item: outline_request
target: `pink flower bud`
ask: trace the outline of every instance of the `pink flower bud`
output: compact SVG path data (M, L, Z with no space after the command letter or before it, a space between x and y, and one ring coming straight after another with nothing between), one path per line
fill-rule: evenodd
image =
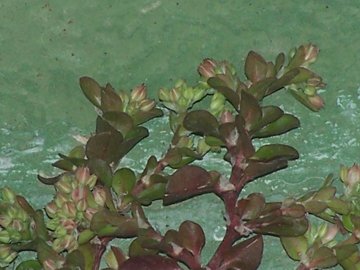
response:
M155 102L154 100L146 99L144 100L142 100L139 105L141 111L147 112L154 108L155 106Z
M77 227L77 225L74 220L68 219L64 219L66 220L61 220L60 225L61 223L61 226L65 229L68 234L72 233Z
M94 196L95 201L99 206L103 206L105 205L106 197L106 193L103 187L99 186L96 186L92 192Z
M77 214L76 208L74 203L69 201L70 202L65 202L62 208L61 209L62 213L67 217L71 218L75 218L76 216L76 212Z
M55 186L59 192L65 193L67 194L71 192L72 191L71 178L70 176L66 175L64 175L55 185Z
M356 184L360 183L360 166L357 164L354 164L350 169L349 167L347 177L344 181L350 188L355 186Z
M304 46L303 45L305 55L304 60L306 64L311 63L313 63L316 59L319 52L319 48L312 44L308 44Z
M76 170L75 175L75 176L78 182L81 184L85 185L85 184L87 180L90 176L90 172L89 168L85 167L80 167Z
M88 206L88 205L85 198L83 199L82 199L78 201L77 200L76 206L77 210L81 211L85 211Z
M145 99L147 94L146 87L144 84L141 84L133 89L131 93L131 100L135 102L139 102Z
M73 202L77 202L84 199L86 196L87 190L88 189L82 186L79 187L73 190L72 194L71 192L71 198L75 201Z
M215 72L214 70L216 66L216 62L213 59L207 58L202 61L203 62L199 65L198 69L198 73L203 77L206 79L210 78L215 76Z
M49 217L54 217L57 211L58 211L58 207L56 205L54 201L51 201L51 202L47 204L45 208L46 212Z
M308 99L309 101L312 105L315 110L319 110L323 108L325 104L324 101L321 96L317 95L313 95L315 96L309 96Z
M86 219L90 222L91 221L93 216L98 210L94 208L88 208L85 210L85 214L84 214Z

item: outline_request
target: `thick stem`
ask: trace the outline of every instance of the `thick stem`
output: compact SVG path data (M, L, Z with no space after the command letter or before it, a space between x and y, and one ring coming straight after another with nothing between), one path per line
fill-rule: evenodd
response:
M100 244L96 245L95 252L94 257L95 255L94 264L91 270L98 270L100 267L101 259L103 255L106 250L106 248L108 244L112 239L111 237L104 237L100 239Z

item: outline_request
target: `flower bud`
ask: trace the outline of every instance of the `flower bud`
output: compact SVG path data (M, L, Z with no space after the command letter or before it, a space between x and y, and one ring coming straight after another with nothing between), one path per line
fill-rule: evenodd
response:
M319 52L319 48L312 44L308 44L304 46L303 47L305 55L304 60L305 61L304 64L309 64L315 62L318 54Z
M88 208L85 210L85 214L84 214L86 219L90 222L91 221L93 216L98 210L94 208Z
M0 215L0 226L4 227L2 228L7 228L11 223L12 222L12 218L7 215Z
M158 96L159 100L164 101L169 101L169 91L167 89L161 88L158 92Z
M23 231L24 227L24 223L20 220L18 219L14 219L12 222L11 226L14 230L19 232L22 231Z
M64 175L55 185L58 191L63 193L68 194L72 191L72 187L71 183L72 181L69 175Z
M146 99L144 100L142 100L139 105L141 111L147 112L154 108L155 106L155 102L154 100Z
M86 180L85 185L89 187L90 190L94 187L97 181L97 176L93 174L94 175L90 175L90 177Z
M45 210L48 216L52 218L52 216L53 218L58 210L58 207L56 205L54 201L52 201L46 205Z
M146 97L146 86L143 84L141 84L133 89L131 93L131 100L135 102L139 102L145 99Z
M10 247L11 246L7 245L2 244L1 246L0 244L0 262L5 262L6 259L6 263L10 263L12 261L8 261L8 258L13 252Z
M1 196L3 201L7 202L12 204L15 203L16 199L16 195L10 188L6 187L5 187L1 189Z
M187 99L190 103L193 99L194 95L194 89L190 87L186 87L183 91L183 95L185 99Z
M73 190L71 194L71 198L72 198L74 202L77 202L84 199L86 195L87 191L87 188L86 188L82 186L79 187Z
M66 234L71 234L77 227L77 225L74 220L70 219L65 219L60 222L62 228L66 230Z
M94 196L95 201L99 206L103 206L105 205L106 197L106 193L102 186L96 186L92 192Z
M215 73L214 68L216 67L216 63L215 60L208 58L207 58L202 61L203 62L199 65L198 69L198 73L203 77L206 79L210 78L215 76Z
M215 92L215 93L212 98L210 105L210 111L217 115L221 113L221 112L224 108L225 103L225 99L224 95L223 95L219 92Z
M68 198L62 193L57 193L54 200L55 203L58 208L62 208L62 206L67 200L68 202Z
M85 198L82 198L84 199L79 199L81 200L77 201L76 206L77 210L81 211L85 211L88 206L88 205Z
M343 172L341 174L341 178L347 187L351 189L360 183L360 167L358 164L354 164L352 167L348 168L342 168L342 171L347 169L347 173Z
M75 175L75 176L77 180L80 184L85 185L87 181L90 176L90 172L89 168L85 167L80 167L76 170Z
M5 244L10 242L10 236L8 231L4 230L0 230L0 243L4 243Z
M324 101L321 96L317 95L313 95L315 96L310 96L308 97L308 101L310 102L312 106L315 110L319 110L323 108L325 104Z
M67 201L69 202L65 202L62 209L61 208L61 212L65 215L64 216L71 218L75 218L76 216L76 208L73 202Z
M169 93L170 101L175 103L179 101L177 100L179 100L181 96L180 91L178 88L174 88L172 89L171 89Z

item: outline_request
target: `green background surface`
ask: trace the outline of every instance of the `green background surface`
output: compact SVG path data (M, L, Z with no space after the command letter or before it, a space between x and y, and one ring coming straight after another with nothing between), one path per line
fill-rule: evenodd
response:
M340 164L350 165L354 162L359 162L360 68L359 46L360 42L360 2L352 0L332 1L291 1L199 0L97 1L93 0L83 1L64 0L60 1L27 1L1 0L0 8L0 186L8 186L28 197L35 206L40 207L52 198L52 189L39 183L36 178L38 171L54 172L50 165L55 160L58 152L66 152L76 143L72 136L77 134L88 135L94 127L95 111L83 96L78 85L78 77L85 75L91 76L103 84L110 81L115 88L128 89L143 82L147 84L151 96L155 97L159 87L171 87L176 79L182 78L193 84L197 80L196 67L201 60L206 57L231 60L239 71L243 69L244 57L252 49L273 60L277 53L311 41L322 49L314 68L324 79L328 85L322 94L326 102L326 108L316 115L285 95L285 100L276 96L273 100L287 111L295 113L302 122L302 127L278 139L283 143L294 144L301 154L300 159L290 164L289 169L265 177L246 188L246 192L260 191L269 196L269 200L277 200L319 186L328 173L337 172ZM177 228L183 219L190 219L204 226L207 236L207 246L204 253L204 263L211 255L223 234L222 203L213 195L206 195L162 210L161 203L155 203L148 212L151 222L162 231L167 227ZM124 164L139 171L146 160L145 154L153 153L158 156L165 151L168 129L165 120L156 120L147 126L154 133L124 160ZM267 238L265 248L264 263L259 269L291 269L295 267L282 250L277 239ZM208 157L204 162L205 166L228 173L228 168L215 157Z

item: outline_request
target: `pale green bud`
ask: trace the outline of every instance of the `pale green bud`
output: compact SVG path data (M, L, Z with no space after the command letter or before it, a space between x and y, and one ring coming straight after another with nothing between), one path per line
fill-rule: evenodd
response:
M103 187L99 186L96 186L92 192L94 196L95 201L99 206L103 207L105 205L106 197L106 193Z
M146 88L144 84L141 85L136 87L132 90L131 95L131 100L135 102L139 102L145 99L147 94L146 92Z
M16 195L10 188L6 187L5 187L1 189L1 196L4 201L12 204L16 202Z
M169 101L170 97L169 99L169 91L163 88L161 88L158 92L158 96L159 100L164 101Z
M154 100L146 99L144 100L142 100L139 105L140 109L140 110L145 112L149 111L155 107L155 102Z
M57 211L58 211L58 207L56 205L54 201L52 201L46 205L45 210L47 214L49 217L53 217L55 216Z
M10 242L10 237L9 232L5 230L1 230L0 233L0 242L5 244Z

